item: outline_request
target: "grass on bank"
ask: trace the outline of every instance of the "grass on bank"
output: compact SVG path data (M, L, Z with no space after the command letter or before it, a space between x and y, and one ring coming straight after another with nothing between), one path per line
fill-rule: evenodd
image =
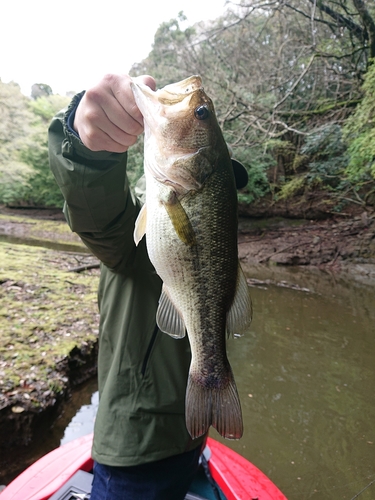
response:
M0 407L8 406L11 401L17 402L19 408L22 412L22 401L26 405L43 406L41 395L60 391L66 382L63 371L59 370L59 365L76 346L80 348L92 345L97 338L99 317L97 303L98 269L79 274L68 271L81 263L83 259L91 259L89 255L79 255L23 245L14 245L0 242Z

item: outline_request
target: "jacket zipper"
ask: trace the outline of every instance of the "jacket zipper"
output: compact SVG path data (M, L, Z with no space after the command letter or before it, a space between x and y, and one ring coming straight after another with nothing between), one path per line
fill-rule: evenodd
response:
M154 346L158 332L159 330L157 325L155 325L154 331L153 331L151 339L147 349L145 357L142 366L141 373L143 377L144 377L153 346Z

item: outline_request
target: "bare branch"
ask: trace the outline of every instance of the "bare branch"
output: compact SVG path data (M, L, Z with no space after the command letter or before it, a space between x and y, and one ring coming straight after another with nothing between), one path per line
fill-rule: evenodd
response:
M315 26L315 18L316 4L316 0L313 1L313 6L311 10L311 24L312 42L313 42L312 44L315 49L316 45L316 41Z
M313 54L309 62L304 70L300 75L298 79L295 82L292 87L279 102L274 105L273 108L274 111L291 95L300 82L307 73L309 70L317 54Z
M326 5L321 2L319 4L319 9L327 14L340 26L345 27L361 42L362 42L368 38L368 36L364 29L349 18L344 16L338 12L332 9L327 5ZM308 0L310 3L314 4L316 0Z
M306 136L310 134L289 126L285 123L278 120L273 120L272 123L276 124L281 126L288 131L292 132L296 134Z

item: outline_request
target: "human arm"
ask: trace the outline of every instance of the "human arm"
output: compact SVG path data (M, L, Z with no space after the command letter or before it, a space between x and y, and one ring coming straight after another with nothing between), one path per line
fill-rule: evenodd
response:
M83 241L98 258L111 269L118 270L125 265L134 251L132 235L139 207L130 191L126 176L127 148L135 142L137 134L142 132L142 118L131 94L129 77L111 75L103 79L96 87L74 97L67 111L59 113L53 120L49 129L49 143L50 165L66 201L64 211L71 229L79 234ZM145 82L154 85L152 77L144 77Z

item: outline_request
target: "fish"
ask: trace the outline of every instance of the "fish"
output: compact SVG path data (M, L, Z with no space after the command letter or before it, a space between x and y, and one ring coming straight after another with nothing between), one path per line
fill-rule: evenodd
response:
M229 335L243 332L249 326L252 316L252 306L248 286L238 258L237 235L237 194L230 154L216 117L213 101L205 92L200 75L194 75L179 82L170 84L155 92L145 85L133 81L131 85L137 105L144 118L144 167L146 183L146 200L135 223L134 240L137 246L145 234L149 257L163 284L156 317L159 329L175 338L182 338L187 333L191 349L191 360L185 398L185 417L187 429L193 439L206 434L212 425L223 438L238 439L243 435L243 424L240 400L226 350L226 340Z

